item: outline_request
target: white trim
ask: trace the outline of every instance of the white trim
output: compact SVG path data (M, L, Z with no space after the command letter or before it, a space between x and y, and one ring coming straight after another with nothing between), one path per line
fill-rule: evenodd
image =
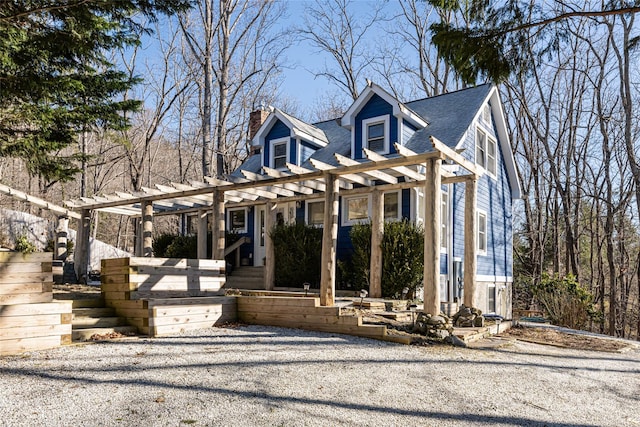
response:
M365 222L370 220L372 207L371 204L371 193L363 194L342 197L342 220L341 222L343 226L351 226L360 223ZM354 220L348 220L348 201L355 199L364 199L365 197L367 200L367 217L365 218Z
M389 115L383 115L364 119L363 118L361 127L362 131L362 147L364 148L371 149L368 144L368 138L367 131L369 126L381 123L383 124L384 128L383 148L381 151L377 150L370 150L380 154L389 154L390 138L390 120ZM360 156L364 157L363 152Z
M264 146L266 136L277 119L284 123L287 128L289 128L291 138L300 138L305 140L320 147L326 147L328 144L328 140L316 137L305 132L294 125L292 121L287 118L280 110L274 109L266 119L256 133L252 141L252 145L257 146Z
M227 231L239 233L247 233L248 229L248 210L247 206L242 208L229 208L227 211L227 222L226 220L227 227ZM231 216L232 212L236 212L239 211L243 211L244 213L245 223L244 228L238 229L233 229L232 226Z
M476 275L476 281L478 282L499 283L512 283L513 281L513 277L511 276L505 276L483 275Z
M477 235L477 246L478 244L477 251L478 255L485 256L487 255L488 245L488 216L486 211L478 209L476 213L477 217L477 227L476 231ZM480 233L480 216L484 216L484 243L485 249L483 250L480 249L481 238Z
M287 170L286 163L290 163L290 138L289 136L281 138L273 139L269 141L269 165L272 169L281 170ZM275 167L275 159L274 157L275 151L274 149L275 145L279 145L281 144L285 144L286 150L285 166L278 168Z
M310 224L309 221L309 206L310 204L319 203L323 205L324 207L324 199L320 198L316 198L318 199L309 199L305 200L305 207L304 218L305 224L310 225L312 225L316 227L323 228L323 221L318 224Z
M447 198L446 209L445 215L441 215L441 231L440 254L448 254L451 241L450 237L452 233L452 224L450 220L451 204L451 195L449 191L441 191L441 199ZM444 224L446 227L446 235L442 234L442 227ZM442 248L442 242L443 238L445 240L446 246ZM450 186L447 186L447 189L450 190ZM441 210L442 208L442 199L441 201Z
M483 126L480 122L476 123L475 142L475 164L482 167L478 162L477 154L478 136L479 133L483 134L485 139L484 152L484 166L483 168L486 173L495 180L497 178L498 162L499 158L498 151L498 145L496 139L493 135L493 132L489 132L485 126ZM492 171L489 167L489 146L492 145L494 149L494 168Z

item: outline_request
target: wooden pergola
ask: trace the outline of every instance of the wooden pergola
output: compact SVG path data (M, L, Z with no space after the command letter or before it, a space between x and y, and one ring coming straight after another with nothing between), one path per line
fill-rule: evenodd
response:
M136 193L123 193L66 201L66 206L80 213L75 265L87 267L90 211L95 210L142 218L136 253L140 256L152 256L153 216L197 212L198 222L198 258L206 258L207 243L206 236L208 214L212 213L213 259L223 259L225 247L225 208L267 204L266 229L270 229L276 222L276 204L303 200L314 194L323 194L325 202L321 268L320 301L323 306L333 306L335 293L339 200L339 195L372 194L372 227L370 297L381 297L382 257L380 246L384 227L383 192L410 188L423 187L425 200L424 207L424 311L433 314L440 313L440 282L441 184L465 183L465 218L464 237L465 245L464 304L474 306L476 262L476 195L477 181L482 173L474 163L431 136L433 150L425 153L415 153L395 143L397 156L389 158L365 149L366 159L359 161L335 154L336 166L311 159L314 170L287 163L287 172L263 167L266 176L243 170L244 177L227 176L223 179L205 178L205 182L192 182L188 185L175 183L148 188ZM273 242L267 235L266 242L265 289L273 290L275 266ZM441 166L446 159L468 171L464 174L454 175Z

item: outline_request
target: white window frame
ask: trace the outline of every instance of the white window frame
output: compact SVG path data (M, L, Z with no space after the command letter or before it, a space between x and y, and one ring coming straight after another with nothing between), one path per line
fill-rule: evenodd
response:
M397 221L402 219L402 192L403 191L399 190L397 191L391 191L383 193L383 212L384 210L384 205L385 199L384 201L385 196L389 195L390 194L397 194L397 198L398 208L397 215L394 217L386 217L386 213L383 221Z
M316 227L323 228L324 222L324 221L318 224L311 224L309 221L309 205L312 204L321 204L324 208L324 199L314 199L310 200L305 201L305 222L307 225L311 225Z
M371 214L371 195L369 194L360 195L346 196L342 197L342 226L349 226L365 222L370 220ZM362 219L350 220L348 218L348 201L355 199L364 199L367 198L367 217Z
M449 245L449 193L442 191L441 194L441 233L440 240L441 238L440 251L442 253L447 253Z
M384 128L383 149L381 150L371 150L381 154L389 154L390 128L390 120L389 115L383 115L362 120L362 147L369 149L368 139L367 135L368 127L371 125L382 123Z
M482 210L477 210L477 247L478 255L487 255L488 241L487 234L488 236L488 221L487 212ZM484 233L482 232L481 223L482 223L481 218L484 218ZM483 247L484 245L484 249L480 249Z
M275 167L275 146L278 145L285 144L286 149L285 160L285 164L289 162L290 154L290 137L281 138L270 140L269 161L269 167L279 170L286 170L286 166L278 168Z
M489 175L495 179L497 175L497 140L491 136L490 133L478 126L477 127L476 131L475 152L475 163L479 166L486 170ZM479 159L479 150L481 154ZM493 150L493 154L489 153Z
M229 208L227 212L227 231L232 232L243 234L241 233L247 233L248 229L248 210L245 206L245 208ZM238 229L233 229L232 218L232 212L243 211L245 220L244 223L244 228Z
M491 108L489 104L485 104L482 111L482 119L487 126L491 126L492 125L491 120Z

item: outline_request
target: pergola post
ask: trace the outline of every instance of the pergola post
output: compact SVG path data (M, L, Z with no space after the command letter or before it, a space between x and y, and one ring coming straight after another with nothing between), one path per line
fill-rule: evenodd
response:
M152 202L148 201L144 201L141 203L142 211L142 257L152 257L153 255L153 206Z
M381 284L382 276L382 253L381 246L384 230L384 197L382 192L378 189L374 189L372 193L372 210L371 225L372 227L371 242L370 276L369 291L369 295L374 298L382 298Z
M78 220L78 224L76 238L76 242L74 252L74 267L77 279L80 283L87 284L90 244L90 227L91 211L87 209L81 209L81 216Z
M55 259L64 261L67 257L68 228L69 218L66 216L61 216L57 218L56 233Z
M207 238L208 214L206 210L199 210L197 214L198 221L197 228L197 255L198 259L207 259Z
M271 232L276 223L276 203L272 202L268 202L266 205L265 238L265 263L264 286L266 290L273 290L275 285L275 249L273 240L271 236Z
M476 280L477 258L477 234L476 230L477 188L477 180L473 179L468 179L465 184L465 201L464 224L464 296L463 301L465 306L470 307L475 307Z
M225 260L225 220L224 197L224 192L221 190L214 190L212 207L213 213L212 236L212 259L217 260Z
M424 312L433 315L437 315L441 313L440 302L440 245L441 223L441 159L430 159L426 164L424 195L424 226L425 230L424 247Z
M339 199L339 181L336 176L328 172L324 173L325 183L325 206L324 213L321 264L320 301L320 306L334 306L336 270L336 258L338 227Z

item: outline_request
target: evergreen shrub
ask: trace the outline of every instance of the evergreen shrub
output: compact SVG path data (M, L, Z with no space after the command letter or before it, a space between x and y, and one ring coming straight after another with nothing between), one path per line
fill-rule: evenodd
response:
M320 270L322 246L322 229L299 222L298 223L288 224L281 223L274 226L268 234L273 240L275 256L275 286L284 287L297 287L302 288L303 283L308 282L314 287L319 287L320 279Z

